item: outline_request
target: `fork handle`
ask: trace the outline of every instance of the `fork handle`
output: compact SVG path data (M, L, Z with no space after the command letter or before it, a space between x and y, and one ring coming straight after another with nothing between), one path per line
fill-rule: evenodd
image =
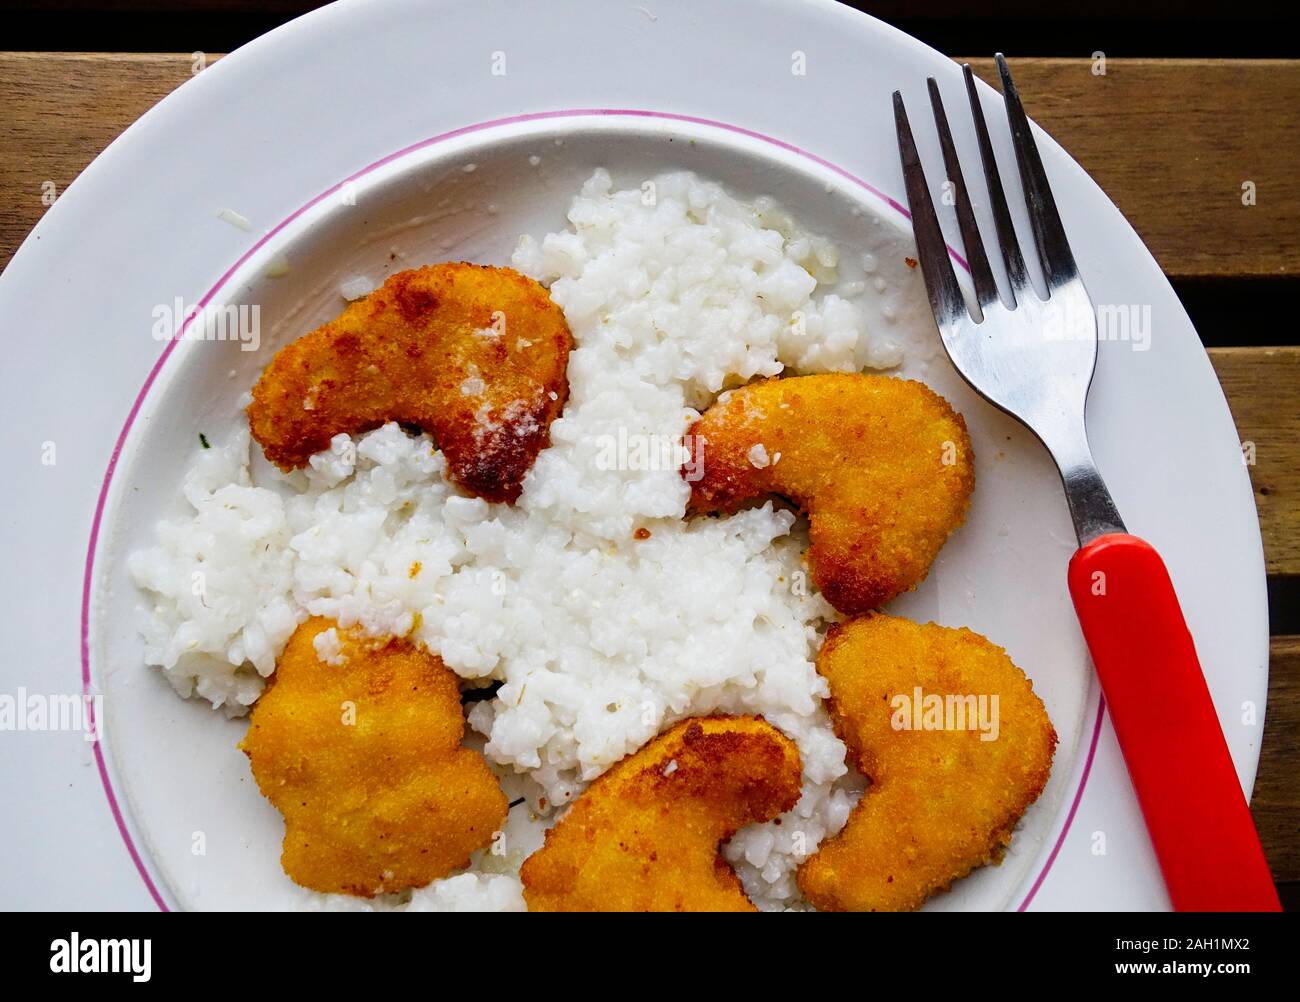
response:
M1174 908L1178 911L1280 911L1279 899L1168 571L1154 547L1137 537L1122 532L1100 536L1073 554L1068 575L1070 591Z

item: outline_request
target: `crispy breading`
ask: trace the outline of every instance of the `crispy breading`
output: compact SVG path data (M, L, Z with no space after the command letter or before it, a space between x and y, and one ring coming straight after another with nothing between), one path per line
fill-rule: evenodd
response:
M538 453L549 444L549 425L562 411L568 392L566 369L572 338L562 312L540 284L510 269L459 263L445 263L400 272L331 321L280 350L260 376L247 411L251 431L270 461L286 471L302 465L339 433L358 434L392 421L415 426L430 434L446 458L451 477L467 491L492 501L514 501Z
M826 841L800 868L797 882L808 901L822 910L889 911L913 909L976 867L999 860L1021 815L1038 797L1048 780L1057 734L1030 682L1002 649L969 629L952 629L879 614L848 621L830 632L816 664L832 690L828 709L856 767L872 782L840 833ZM944 698L942 715L926 717L935 707L930 695ZM965 696L986 699L982 722L978 706ZM940 720L942 729L927 729Z
M526 860L521 870L525 898L531 911L755 911L733 870L719 855L719 846L747 823L768 820L793 807L800 794L801 765L796 745L774 727L757 717L708 716L686 719L612 767L588 788L546 836L544 846Z
M301 625L290 639L268 687L252 710L249 729L240 747L248 756L260 790L285 816L282 867L292 880L315 891L369 896L422 886L469 864L471 852L489 845L505 821L508 802L481 754L461 747L465 721L456 676L435 656L401 640L375 640L338 628L344 662L335 666L321 661L313 641L335 623L318 617Z
M964 519L974 484L973 452L964 421L946 401L921 383L886 376L842 373L771 379L749 384L718 399L691 429L699 463L682 471L692 482L692 511L732 513L749 500L773 493L790 498L810 518L810 560L814 583L836 610L849 614L871 610L922 581L941 546Z

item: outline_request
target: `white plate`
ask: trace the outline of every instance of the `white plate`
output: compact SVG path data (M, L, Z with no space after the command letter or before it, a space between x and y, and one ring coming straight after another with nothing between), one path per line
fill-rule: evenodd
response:
M934 907L1167 908L1167 900L1071 614L1064 575L1073 537L1053 469L1026 433L972 396L943 361L916 274L900 262L908 248L904 218L887 197L902 198L888 94L900 85L921 123L927 74L960 101L960 75L949 61L880 23L829 3L652 2L647 7L575 0L543 6L502 3L344 3L297 20L205 71L130 129L57 202L0 279L0 318L13 336L5 379L6 468L19 472L3 533L10 572L3 587L11 648L0 692L78 693L77 663L105 696L105 740L93 745L74 734L9 734L0 794L13 808L3 844L23 865L0 874L0 900L15 907L277 907L297 895L278 869L278 817L257 795L235 743L243 728L176 698L140 660L121 557L173 503L181 470L200 428L219 434L263 358L181 342L162 359L149 330L157 303L257 300L274 338L289 338L338 310L337 280L351 273L451 257L503 261L518 233L553 230L580 177L601 163L629 178L664 165L695 167L748 194L771 194L847 248L872 249L889 273L899 335L912 341L911 367L967 415L979 458L979 486L970 521L944 551L928 583L894 610L980 630L1006 645L1042 691L1062 739L1050 787L1028 816L1006 862L966 881ZM1154 262L1111 203L1053 142L1038 137L1079 263L1096 302L1151 307L1150 350L1103 343L1088 421L1096 455L1129 526L1161 549L1177 585L1244 786L1254 781L1267 679L1267 627L1262 550L1248 481L1227 407L1194 331ZM227 206L254 220L253 234L215 218ZM294 270L268 282L266 263L287 252ZM350 178L361 211L341 204L336 186ZM919 127L923 156L939 162L931 129ZM974 141L958 115L958 145L971 154ZM193 832L205 832L208 854L191 854ZM986 90L989 120L1001 123L996 96ZM54 443L56 464L41 465L44 443ZM390 246L409 256L390 265Z

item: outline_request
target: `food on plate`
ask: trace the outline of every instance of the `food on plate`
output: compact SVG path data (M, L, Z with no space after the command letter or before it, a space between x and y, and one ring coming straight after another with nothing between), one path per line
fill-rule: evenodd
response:
M506 844L476 858L472 872L518 880L514 862L589 782L679 719L721 713L762 715L797 744L804 769L797 825L782 819L744 827L723 849L753 903L765 911L802 907L794 870L818 841L843 825L858 789L823 704L827 684L815 672L816 651L834 612L805 580L806 528L784 504L758 505L729 517L685 519L690 486L680 475L676 449L690 425L726 385L762 376L900 364L910 333L869 319L898 294L883 260L866 275L862 248L825 240L769 199L742 200L718 182L680 171L616 179L599 169L555 209L556 231L523 234L510 263L548 288L575 339L568 366L569 398L513 506L467 498L448 476L447 455L395 423L334 441L290 477L260 461L244 420L204 426L211 448L196 447L173 511L164 512L154 543L130 556L131 573L139 586L145 657L184 696L211 703L221 715L239 715L255 704L290 634L309 615L363 623L368 634L409 637L475 688L499 687L470 706L466 725L485 741L483 752L534 809L512 811ZM444 881L413 893L410 908L419 909Z
M686 719L620 762L595 781L546 836L544 846L526 860L520 873L530 911L755 911L734 871L721 857L719 847L744 824L771 819L794 806L799 797L801 764L795 744L759 717L712 716Z
M247 411L251 431L270 461L286 471L306 464L312 455L328 448L334 435L362 433L392 421L427 431L445 455L452 479L471 493L491 501L513 502L520 493L523 478L549 440L549 425L563 410L568 390L566 370L572 339L563 313L541 285L512 269L446 262L400 272L331 321L281 349L260 376Z
M693 511L732 513L751 499L774 493L791 499L809 514L811 573L822 594L839 611L850 614L871 610L922 581L941 546L964 519L974 484L973 452L962 416L922 383L877 375L839 373L766 380L724 394L691 429L700 459L690 469Z
M620 186L597 170L567 206L564 230L519 240L510 269L446 263L404 272L275 356L257 382L245 421L209 425L180 488L186 511L159 524L155 546L131 554L146 656L183 695L204 699L229 716L253 713L245 743L259 787L285 817L284 868L309 907L609 909L799 909L830 900L809 862L802 893L797 872L822 843L831 861L864 784L826 703L837 680L817 674L817 652L838 608L853 613L916 584L964 513L972 486L971 448L961 418L922 385L852 371L899 364L903 348L882 337L895 293L877 259L811 234L770 200L741 201L717 183L678 171ZM682 470L683 435L695 431L695 467ZM282 471L251 458L253 439ZM809 563L821 590L804 587ZM462 710L460 686L478 693Z
M507 804L499 783L479 753L461 747L465 723L456 676L436 657L401 640L374 640L317 617L302 624L290 638L270 684L253 709L249 729L240 746L247 755L260 790L285 816L282 868L294 881L312 890L369 897L425 885L469 864L471 852L488 846L506 818Z
M913 909L978 866L1000 860L1019 819L1047 783L1056 742L1056 733L1032 684L1002 649L969 629L954 629L878 614L851 620L831 630L818 658L818 670L830 684L830 712L855 764L872 782L840 833L824 842L799 870L798 883L808 901L821 910L889 911Z

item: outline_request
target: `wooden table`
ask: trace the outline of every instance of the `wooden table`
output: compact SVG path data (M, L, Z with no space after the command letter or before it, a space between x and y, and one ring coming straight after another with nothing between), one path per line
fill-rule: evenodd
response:
M1105 77L1093 76L1088 58L1017 58L1016 78L1030 112L1098 181L1138 230L1187 304L1225 389L1242 440L1255 443L1256 464L1251 469L1266 556L1273 630L1268 711L1253 809L1284 903L1300 909L1300 602L1300 342L1294 327L1269 322L1300 287L1300 201L1294 172L1300 163L1300 60L1108 59ZM110 141L159 99L191 77L191 53L0 53L0 267L4 266L44 210L41 185L49 180L61 192ZM1257 205L1244 207L1241 197L1243 181L1254 181ZM991 61L971 59L981 76L991 77Z

